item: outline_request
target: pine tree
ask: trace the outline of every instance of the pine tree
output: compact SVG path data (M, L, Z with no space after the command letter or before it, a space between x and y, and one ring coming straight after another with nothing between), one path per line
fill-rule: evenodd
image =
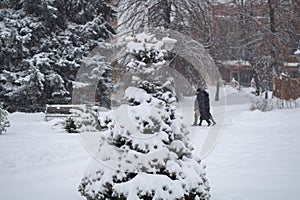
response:
M1 134L6 131L6 127L7 129L10 125L10 124L7 118L8 114L8 112L7 111L3 109L2 105L0 105L0 134Z
M182 117L176 110L176 105L177 99L172 89L167 87L163 84L154 84L141 78L125 90L125 98L128 104L123 104L119 107L103 116L100 121L106 123L107 128L102 134L96 159L79 186L79 192L89 200L103 199L198 199L205 200L210 198L208 181L205 176L204 167L199 158L192 154L192 148L189 144L187 135L189 134L185 126L182 122ZM127 46L129 55L132 55L132 59L126 66L134 75L138 76L152 73L156 69L160 67L164 67L166 50L163 49L161 41L152 36L142 33L133 38L134 40L129 42Z
M2 26L0 33L0 67L0 96L4 101L4 106L11 110L30 111L43 110L45 104L50 103L62 104L71 102L72 89L75 78L84 56L95 47L101 44L112 35L115 33L113 29L109 23L114 19L115 12L112 6L104 0L99 1L87 0L83 1L71 0L63 1L41 0L14 0L12 1L4 1L5 9L0 9L0 22ZM15 106L9 108L10 104Z

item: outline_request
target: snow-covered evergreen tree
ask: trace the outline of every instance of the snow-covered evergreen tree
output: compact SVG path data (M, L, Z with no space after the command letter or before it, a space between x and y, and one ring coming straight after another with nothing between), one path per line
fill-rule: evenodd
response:
M0 23L1 27L0 32L0 98L4 100L4 106L12 111L17 110L26 111L43 110L46 103L71 103L71 98L73 85L77 72L81 65L82 58L92 49L102 43L115 32L109 23L114 18L115 12L112 6L104 0L99 1L89 0L80 1L76 0L61 1L45 0L17 0L9 1L3 1L4 9L0 9ZM13 108L8 106L14 104Z
M73 109L71 110L72 114L68 117L64 123L64 126L67 132L72 133L91 132L99 131L101 129L100 126L98 119L97 113L90 108L83 110L77 109Z
M188 137L189 132L186 127L182 122L182 117L176 110L176 105L177 99L172 89L140 79L132 86L128 87L125 92L125 98L128 104L123 104L116 109L100 117L100 124L106 123L107 128L102 134L96 159L91 165L85 177L83 178L79 188L80 193L89 200L103 199L126 199L130 200L141 199L197 199L206 200L210 198L209 189L209 185L205 175L204 166L199 158L192 154L192 148L189 144ZM128 52L133 55L131 60L126 66L137 76L151 73L158 67L163 67L165 62L164 57L165 50L163 48L162 43L151 35L143 33L134 38L144 38L141 40L128 40Z
M111 108L110 94L112 87L112 67L110 62L106 61L105 54L111 50L111 45L107 44L97 46L89 55L83 57L82 62L81 68L78 73L76 77L76 82L73 82L73 103L95 104L101 107Z
M10 124L7 118L8 114L8 112L2 108L2 106L0 103L0 134L1 134L6 131L6 127L7 129L10 125Z

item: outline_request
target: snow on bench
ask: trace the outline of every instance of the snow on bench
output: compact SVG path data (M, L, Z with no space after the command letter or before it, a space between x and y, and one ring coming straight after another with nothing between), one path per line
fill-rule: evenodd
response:
M72 109L78 109L84 111L86 110L86 105L82 104L74 105L75 104L70 104L58 105L60 104L52 105L48 104L47 103L45 112L45 116L44 120L47 121L48 121L55 118L66 118L72 114Z

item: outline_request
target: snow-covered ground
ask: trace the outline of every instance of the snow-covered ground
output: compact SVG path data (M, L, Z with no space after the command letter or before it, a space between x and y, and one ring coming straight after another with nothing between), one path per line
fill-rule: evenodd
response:
M202 157L207 166L207 174L211 187L212 200L275 200L279 199L298 200L300 195L300 133L300 108L275 110L269 112L249 111L249 95L226 88L226 99L221 95L221 100L211 106L217 125L212 127L189 127L191 134L191 141L195 148L195 152ZM7 200L54 200L78 200L83 199L76 190L78 186L91 157L82 144L79 135L66 133L58 129L53 129L54 121L44 122L42 113L29 114L15 113L9 116L11 126L5 134L0 136L0 199ZM191 125L193 121L193 104L194 98L188 97L181 104L182 114L187 125ZM218 141L213 150L209 151L214 145Z

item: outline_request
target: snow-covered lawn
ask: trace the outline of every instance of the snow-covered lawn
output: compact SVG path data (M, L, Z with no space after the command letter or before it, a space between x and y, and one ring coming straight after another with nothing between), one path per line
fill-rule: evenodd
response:
M201 151L206 142L205 138L214 134L217 138L221 134L217 144L211 153L203 159L207 166L207 174L211 187L212 200L280 200L284 199L293 200L299 199L300 193L300 108L292 109L274 110L269 112L249 111L249 99L243 93L230 91L227 95L226 103L223 97L220 102L212 105L213 114L217 122L216 126L210 128L206 127L189 127L191 132L191 141L195 147L195 153L201 155ZM0 136L0 199L7 200L54 200L78 200L83 199L76 190L78 186L91 157L82 144L78 134L68 134L61 130L53 129L54 121L44 122L42 113L29 114L15 113L9 116L11 126L5 134ZM186 125L191 125L193 121L193 104L194 98L185 98L181 105L182 111ZM223 115L221 111L225 111L225 118Z
M276 200L282 199L295 200L299 199L300 193L300 125L300 109L276 110L264 113L259 111L243 111L238 115L233 118L232 125L226 126L218 144L212 153L205 160L208 166L207 171L214 195L214 199L223 200Z
M78 184L87 164L90 159L88 154L83 148L80 142L78 135L65 133L52 129L53 122L47 123L43 121L44 117L42 113L33 114L15 113L9 116L11 127L5 135L0 135L0 200L33 200L37 199L42 200L71 200L82 199L77 191Z

